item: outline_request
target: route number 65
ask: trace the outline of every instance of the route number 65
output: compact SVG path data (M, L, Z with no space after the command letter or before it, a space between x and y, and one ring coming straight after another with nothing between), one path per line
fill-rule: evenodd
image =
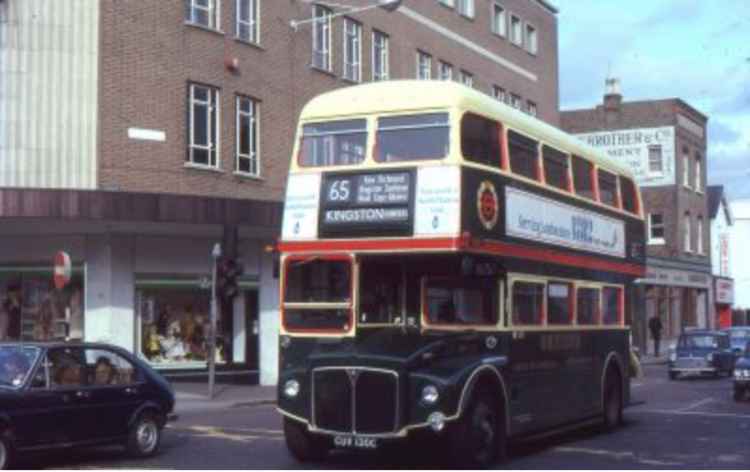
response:
M336 180L331 183L328 192L328 201L348 201L350 196L350 180Z

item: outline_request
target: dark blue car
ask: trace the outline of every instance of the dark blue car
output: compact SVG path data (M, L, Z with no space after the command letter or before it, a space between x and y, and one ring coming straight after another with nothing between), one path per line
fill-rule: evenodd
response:
M734 371L734 380L733 384L734 390L734 397L735 401L741 401L750 389L750 341L748 341L735 364Z
M7 468L17 454L51 448L118 443L123 444L135 456L144 457L153 455L159 447L162 429L174 407L174 394L168 382L146 364L121 348L103 344L0 343L0 468Z
M738 358L744 350L747 343L750 342L750 327L746 326L734 327L723 329L722 332L725 332L729 335L731 347Z
M722 374L731 375L734 367L735 356L731 348L728 334L723 332L703 330L693 330L681 334L675 349L670 353L668 361L669 378L674 380L681 374L710 374L717 377Z

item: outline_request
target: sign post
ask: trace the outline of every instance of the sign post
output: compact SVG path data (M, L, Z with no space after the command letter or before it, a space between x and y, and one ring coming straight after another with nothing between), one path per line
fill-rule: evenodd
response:
M72 271L70 256L64 251L59 251L55 254L54 261L53 277L55 286L58 290L65 287L70 280Z
M213 246L212 255L213 260L212 279L212 291L210 317L209 343L208 358L208 393L209 399L214 399L215 373L216 341L217 319L217 292L216 288L217 274L217 265L218 261L221 256L221 245L217 243Z

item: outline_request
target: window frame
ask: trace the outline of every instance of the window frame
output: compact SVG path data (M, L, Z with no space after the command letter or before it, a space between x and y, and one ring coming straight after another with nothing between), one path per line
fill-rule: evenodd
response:
M508 300L508 326L515 329L542 328L547 327L547 279L524 274L518 274L520 275L508 276L508 283L509 289ZM518 282L522 283L542 285L542 311L540 315L540 322L534 324L516 323L513 315L515 302L514 298L515 294L515 287Z
M652 144L647 146L648 158L648 176L660 177L664 175L664 165L663 146L660 144ZM659 165L658 170L653 170L652 165L655 161L654 156L652 156L652 151L655 151L658 150L658 163Z
M497 1L493 1L490 6L491 29L492 33L502 38L507 39L508 35L508 13L505 7ZM502 25L502 29L498 27Z
M523 100L521 96L517 94L513 93L510 93L510 106L518 110L522 110L522 106Z
M541 143L541 151L542 173L544 177L544 182L546 186L554 189L568 193L572 193L571 170L571 159L570 154L564 152L551 145L545 143ZM565 169L564 178L565 180L564 187L560 187L556 185L551 185L549 182L547 170L547 156L545 153L546 148L554 153L559 153L559 155L551 155L549 156L553 161L561 157L564 159L564 165Z
M260 102L250 96L238 94L236 95L235 104L236 117L235 168L234 172L239 175L260 178L261 174L259 145L260 135L260 125L259 112ZM250 123L250 154L243 154L241 150L241 118L244 116L249 117ZM240 159L247 159L249 161L249 167L252 171L254 163L255 168L255 172L251 172L242 171L240 167ZM250 112L246 112L242 110L240 105L242 100L247 100L250 104Z
M459 125L460 133L460 144L462 161L485 166L498 170L502 169L502 165L503 143L505 135L504 131L505 127L501 122L470 111L467 111L462 114ZM464 147L464 123L467 118L477 118L489 122L486 124L494 124L495 128L495 142L497 154L495 163L491 164L475 158L468 157Z
M684 232L683 242L684 252L689 254L693 252L692 249L692 242L691 227L692 223L691 218L691 214L687 211L683 216L683 234Z
M493 324L484 323L480 324L464 324L434 323L430 322L427 299L427 288L428 280L462 280L467 278L459 276L455 277L443 276L422 276L420 282L420 300L421 304L420 315L421 326L425 329L452 330L462 331L471 330L496 330L503 327L504 290L504 279L501 277L486 277L494 281L497 289L497 302L496 311L497 321Z
M509 18L509 36L511 44L523 48L524 31L524 27L523 20L517 15L510 13ZM516 31L513 27L517 25L519 29L516 36Z
M217 170L221 168L220 158L221 140L221 95L218 87L196 82L188 82L188 148L186 165L190 167L196 167ZM207 107L207 122L206 136L209 143L205 145L195 143L195 104L203 105ZM205 150L208 154L208 163L203 163L195 162L194 153L194 149ZM195 98L195 90L202 87L208 91L208 101L202 101Z
M697 193L703 193L702 178L702 158L701 154L696 152L695 155L695 169L694 184L694 188Z
M372 81L384 81L390 79L389 60L389 35L381 31L374 29L372 33ZM376 57L379 57L382 70L378 71L376 65Z
M684 147L683 148L683 186L688 189L692 188L691 187L690 172L690 156L688 148Z
M506 89L502 87L497 85L493 85L493 98L494 98L500 102L503 103L507 104L508 97Z
M579 197L588 201L594 202L598 201L597 195L596 170L596 166L591 161L584 157L576 154L571 154L571 169L574 194ZM581 192L583 191L577 184L578 182L576 177L578 174L576 171L576 163L582 162L586 167L587 172L591 195L589 196Z
M615 326L618 327L625 327L625 311L624 288L623 286L611 284L601 284L600 295L600 315L599 326L606 328ZM617 290L617 323L605 323L606 316L605 309L605 290Z
M438 63L438 80L451 81L453 80L453 65L450 63L445 61L439 60ZM447 71L448 72L447 76L443 73Z
M540 164L541 155L540 150L540 141L533 138L524 133L511 128L504 127L505 129L505 145L507 145L508 163L508 171L515 176L524 179L538 183L542 183L542 173L543 171ZM513 133L524 139L535 142L535 158L533 164L533 177L515 171L513 164L512 140L511 133ZM530 151L530 147L524 146L523 147Z
M523 38L524 46L525 50L530 54L536 56L538 55L538 29L532 24L528 22L524 22L523 30L524 40Z
M703 234L703 219L702 215L697 216L696 229L696 253L699 255L705 255L704 247Z
M526 101L527 105L527 112L530 116L537 117L538 115L538 111L537 104L531 100L527 99Z
M648 229L648 239L647 243L650 245L665 245L665 230L664 215L661 213L648 213L647 223ZM662 237L653 237L653 228L662 229ZM658 224L654 225L653 218L655 216L659 216L663 220Z
M363 27L361 23L346 16L343 20L343 46L342 77L343 79L358 83L362 81L362 37Z
M460 72L460 80L462 84L468 87L473 88L474 88L474 74L470 72L463 69L461 69Z
M597 176L597 183L599 198L599 203L611 208L621 209L621 199L619 195L619 183L618 174L597 166L596 170ZM612 177L614 184L613 194L614 202L610 203L602 198L602 178L603 176L607 178Z
M588 281L583 282L575 282L575 315L574 326L581 327L599 327L603 326L602 295L602 286L603 285ZM597 293L596 311L593 323L589 323L581 324L579 314L579 309L580 305L578 299L579 291L582 290L595 290Z
M545 314L546 326L574 326L577 318L576 307L576 299L577 291L574 282L562 280L554 278L550 278L546 283L545 298ZM567 303L569 312L568 315L568 319L566 323L554 323L550 322L550 285L562 285L566 286L568 290Z
M475 0L457 0L456 5L456 11L461 15L465 17L470 19L474 19L475 15Z
M417 80L432 80L432 55L421 50L417 50L416 57L416 76ZM422 76L423 72L427 72L425 76ZM422 68L425 66L426 70ZM423 60L426 62L423 64Z
M236 0L235 5L236 18L235 21L235 37L240 40L255 44L260 44L260 4L261 0ZM241 18L241 4L246 2L249 6L248 11L250 15L250 18L246 20ZM249 38L242 37L241 32L242 26L246 26L249 33Z
M186 15L186 22L191 25L221 32L221 0L206 0L208 5L204 6L198 4L198 0L188 0ZM205 12L208 23L204 24L196 20L196 9Z
M333 21L332 17L333 11L328 7L318 4L313 4L313 12L312 41L311 46L312 52L311 67L329 73L333 73L333 45L332 41ZM323 42L322 46L318 44L319 31ZM318 58L322 58L323 64L318 64Z

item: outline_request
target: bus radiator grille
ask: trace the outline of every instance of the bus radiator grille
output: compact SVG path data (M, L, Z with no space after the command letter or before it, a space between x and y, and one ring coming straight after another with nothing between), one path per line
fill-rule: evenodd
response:
M346 371L342 369L324 370L314 372L313 377L314 397L313 401L315 426L324 430L348 433L353 430L352 415L352 385Z

